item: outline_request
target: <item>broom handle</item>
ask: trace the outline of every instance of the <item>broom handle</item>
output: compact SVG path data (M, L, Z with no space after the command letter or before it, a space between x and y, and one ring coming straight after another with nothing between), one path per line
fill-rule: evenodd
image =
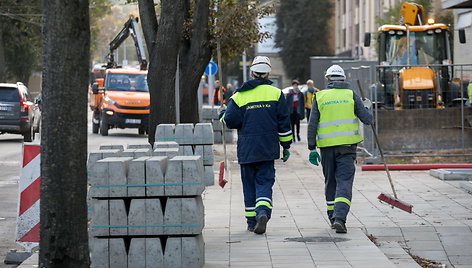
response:
M380 145L378 137L375 129L373 124L369 125L371 126L374 138L375 141L378 147L384 167L388 177L389 182L393 192L395 199L399 199L397 197L396 191L394 187L393 181L392 181L388 167L386 163L384 155ZM366 99L359 80L357 78L356 82L362 98L362 100L365 100Z

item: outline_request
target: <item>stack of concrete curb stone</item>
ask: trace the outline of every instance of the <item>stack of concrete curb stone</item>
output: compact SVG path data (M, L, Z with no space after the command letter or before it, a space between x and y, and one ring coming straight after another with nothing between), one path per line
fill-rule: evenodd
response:
M152 156L152 149L144 144L142 145L131 145L126 149L121 145L111 145L101 146L99 151L89 153L88 169L89 193L89 225L90 247L92 267L108 268L161 267L204 267L204 244L202 234L204 223L204 209L201 195L204 189L203 174L203 162L201 156Z
M223 130L221 122L219 120L219 114L220 106L203 106L202 111L202 122L207 123L211 123L213 128L214 134L214 140L215 144L222 144L222 140ZM225 142L228 143L233 143L234 139L233 138L233 130L231 129L225 128Z
M202 157L204 168L204 181L206 186L214 185L214 157L212 148L213 140L213 134L212 125L209 123L198 123L194 125L192 124L161 124L156 127L154 150L153 155L167 156L171 157L175 155L182 155L189 156L198 155Z

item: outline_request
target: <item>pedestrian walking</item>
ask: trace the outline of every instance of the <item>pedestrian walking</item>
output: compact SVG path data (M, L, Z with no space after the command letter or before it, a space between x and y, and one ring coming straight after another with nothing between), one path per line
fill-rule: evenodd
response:
M287 161L290 155L289 150L292 138L292 132L290 128L290 121L284 95L281 90L271 85L273 81L267 80L271 69L269 57L258 56L254 58L250 68L252 79L244 83L229 100L226 111L220 112L220 117L227 127L238 130L237 154L241 172L245 207L245 216L247 220L247 229L258 234L265 233L267 223L271 217L272 207L272 188L275 181L275 175L274 160L280 158L280 146L284 147L282 161Z
M316 166L320 160L320 156L316 150L316 147L320 148L322 169L325 179L325 195L327 207L327 213L332 227L338 233L346 233L347 229L345 224L351 204L353 182L355 173L355 164L357 144L363 140L359 132L358 118L365 124L372 124L372 116L367 107L371 107L371 103L368 99L363 102L350 88L350 84L345 81L344 70L338 65L333 65L327 69L325 77L328 81L327 88L315 94L308 127L308 137L309 161Z
M308 123L309 119L309 118L312 106L313 97L315 93L319 91L320 90L316 88L315 89L313 80L310 79L306 81L307 86L307 90L304 94L304 99L305 109L307 120Z
M292 88L287 95L287 100L288 108L290 115L291 127L293 134L293 141L296 142L296 139L301 142L300 133L300 120L304 119L305 106L304 105L304 97L303 93L299 90L298 86L300 84L298 80L292 80Z
M226 94L226 90L224 87L220 86L220 82L219 80L215 80L214 84L213 99L213 104L216 105L220 105L221 103L221 99L220 88L221 88L223 96ZM223 99L223 103L226 103L225 100L224 96Z

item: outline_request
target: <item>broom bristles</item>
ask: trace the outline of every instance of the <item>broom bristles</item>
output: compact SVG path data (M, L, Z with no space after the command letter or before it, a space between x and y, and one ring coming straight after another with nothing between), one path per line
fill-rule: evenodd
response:
M377 198L381 201L382 201L389 204L393 207L395 207L405 211L409 213L412 213L412 205L405 202L399 200L390 195L385 193L381 193Z

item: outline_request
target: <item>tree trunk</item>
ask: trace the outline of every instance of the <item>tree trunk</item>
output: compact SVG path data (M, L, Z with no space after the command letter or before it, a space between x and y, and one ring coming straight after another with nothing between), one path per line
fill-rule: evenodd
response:
M5 63L4 42L3 44L3 34L0 30L0 81L5 82L6 82Z
M88 244L87 225L87 206L86 202L87 184L87 173L86 169L87 153L87 97L89 54L89 8L87 0L66 1L48 0L43 0L43 80L42 84L43 92L43 120L41 150L41 192L40 215L40 242L39 267L90 267Z
M155 138L155 130L157 125L163 123L175 123L176 110L175 103L175 77L177 61L177 57L183 34L183 25L187 11L185 8L184 0L161 0L161 14L157 36L158 41L151 54L151 58L148 74L148 83L150 91L150 104L149 141L153 145Z
M180 68L181 72L180 81L180 119L182 123L195 123L199 122L198 95L198 88L202 74L211 57L212 48L210 42L209 18L210 14L209 5L210 5L209 0L197 0L194 12L194 18L192 26L192 34L190 39L183 43L180 54Z
M151 52L154 51L155 44L157 43L156 37L157 37L158 26L156 14L154 6L154 0L139 0L138 2L140 18L141 24L148 53L151 59Z

